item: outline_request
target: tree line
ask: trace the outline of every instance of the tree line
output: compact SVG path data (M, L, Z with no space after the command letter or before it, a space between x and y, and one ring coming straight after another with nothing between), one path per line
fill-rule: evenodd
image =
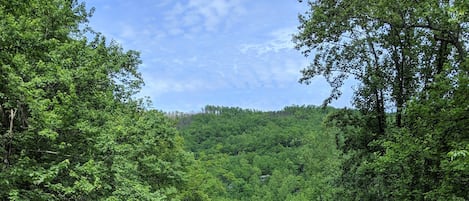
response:
M0 1L0 200L298 200L469 200L469 89L469 55L469 2L464 0L444 1L431 0L417 1L337 1L329 0L304 2L309 10L299 15L299 31L293 37L297 49L311 59L311 64L302 71L301 83L307 84L317 76L324 76L333 89L322 107L308 106L291 106L275 113L220 106L207 106L200 114L166 114L149 108L148 100L135 98L143 83L138 67L141 62L138 52L124 49L87 25L93 11L77 0L31 0L26 1ZM346 79L356 79L359 84L354 88L353 109L336 109L325 106L341 95L341 87Z

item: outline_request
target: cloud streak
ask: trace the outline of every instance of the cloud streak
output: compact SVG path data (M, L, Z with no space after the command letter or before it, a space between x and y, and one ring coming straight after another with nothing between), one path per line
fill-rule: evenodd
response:
M228 22L243 13L242 1L238 0L190 0L186 3L176 2L171 9L165 13L165 20L170 34L177 35L189 32L191 33L214 32L220 29L220 26L226 26Z
M292 36L294 32L295 34L295 29L289 28L283 28L281 29L275 30L271 32L269 37L271 38L271 39L265 42L259 43L252 43L242 44L239 48L241 52L245 54L250 53L253 51L257 53L259 55L263 55L269 53L273 53L271 52L277 53L282 50L291 50L295 47L292 41Z

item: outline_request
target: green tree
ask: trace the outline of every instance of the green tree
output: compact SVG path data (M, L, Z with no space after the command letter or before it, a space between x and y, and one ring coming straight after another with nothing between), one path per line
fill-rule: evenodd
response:
M215 200L299 200L324 199L332 200L332 196L336 189L332 182L336 179L339 171L339 165L338 151L335 147L334 135L328 132L324 132L321 123L324 117L334 109L329 108L323 109L312 106L296 106L286 107L283 111L265 112L213 106L207 106L202 113L181 117L179 130L186 141L187 150L191 150L210 177L200 184L205 189L211 189L208 193L209 197Z
M387 177L392 177L393 182L387 183L387 189L389 193L395 193L394 198L400 199L437 200L467 200L469 195L466 189L469 182L469 173L467 155L467 149L469 145L468 120L468 79L469 81L467 62L458 67L447 65L443 68L442 72L429 87L428 91L421 94L411 101L404 114L409 120L404 129L391 133L390 137L383 143L386 148L386 153L377 160L376 171ZM453 76L448 76L449 73L453 73L456 69L460 72Z
M355 91L354 104L359 113L345 110L331 116L329 121L340 130L337 136L337 143L344 153L343 171L342 178L339 182L345 190L338 196L345 200L387 200L404 199L419 200L426 200L467 198L457 190L466 185L467 173L444 172L450 166L447 158L455 153L464 153L467 142L467 134L464 130L465 118L459 115L467 105L462 95L456 95L458 90L468 90L463 86L467 77L467 69L464 63L467 57L469 3L465 1L439 1L428 0L419 2L401 1L308 1L309 11L299 17L300 22L299 33L293 37L298 48L304 55L313 57L311 65L302 71L303 75L299 82L308 84L314 77L323 75L332 87L331 96L325 100L325 105L341 95L340 89L345 79L352 77L360 83ZM452 164L464 164L462 154L460 160ZM452 119L448 116L459 116L459 119ZM429 112L442 113L435 116Z
M182 138L178 136L172 122L161 113L156 111L145 111L131 112L132 107L122 110L114 110L113 116L116 117L111 121L107 121L105 127L108 132L101 132L100 139L96 146L101 153L98 159L104 162L102 169L106 176L103 181L104 189L109 190L110 200L159 200L184 199L183 195L187 181L187 174L191 161L191 156L183 150L182 142Z
M402 124L402 109L405 104L418 90L427 86L442 69L444 63L454 58L455 62L462 62L468 53L464 46L467 41L467 5L466 1L443 2L428 0L419 2L397 1L348 1L344 2L330 1L307 1L310 8L304 15L300 15L299 33L293 37L297 47L306 56L313 54L313 60L310 66L302 71L303 75L299 82L308 84L311 79L319 75L325 76L333 89L330 97L325 100L325 105L341 95L340 88L345 80L350 76L362 83L356 92L354 105L365 114L372 113L377 132L383 132L386 126L385 113L385 106L390 104L396 108L396 118L395 123L399 128Z
M182 138L178 136L174 124L160 113L155 111L147 111L144 102L133 98L144 82L136 69L141 62L137 51L125 51L117 43L105 41L105 37L92 31L86 24L91 13L86 10L83 2L60 0L54 1L36 0L28 1L0 1L0 160L0 200L156 200L183 199L189 195L187 173L191 171L193 159L182 148Z

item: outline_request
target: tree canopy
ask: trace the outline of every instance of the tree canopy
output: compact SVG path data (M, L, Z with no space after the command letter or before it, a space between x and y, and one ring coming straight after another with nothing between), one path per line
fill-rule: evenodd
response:
M144 101L132 97L144 83L137 69L140 62L139 53L133 50L125 51L116 43L107 41L105 37L89 28L86 23L93 11L87 11L83 2L61 0L52 1L33 0L29 1L1 1L0 6L0 151L0 200L160 200L181 199L193 195L184 192L190 185L187 177L188 169L193 160L192 156L183 150L182 141L175 129L174 124L160 112L147 110Z
M186 142L187 149L193 152L205 171L205 182L200 182L206 189L210 189L209 196L214 200L279 200L301 200L332 199L338 189L333 183L339 174L339 168L340 160L335 145L334 130L328 130L322 127L322 120L335 109L331 108L324 109L312 106L293 106L287 107L280 111L264 112L237 108L214 106L206 106L203 113L185 116L179 119L179 129Z
M355 91L354 104L359 113L353 114L346 110L334 115L330 122L341 129L340 136L345 139L342 148L346 161L342 165L343 172L341 184L345 189L342 199L347 200L461 200L469 199L467 191L469 172L466 153L469 145L469 135L467 129L469 108L467 84L468 74L469 6L468 1L331 1L308 1L309 10L300 16L299 33L294 36L296 47L306 56L312 56L312 64L302 71L303 76L299 81L308 84L310 80L317 76L323 75L332 87L331 97L325 100L325 105L341 95L340 88L346 78L356 79L359 83Z
M139 52L126 50L117 43L94 31L87 23L94 12L77 0L42 0L12 1L0 0L0 200L232 200L469 200L469 54L469 2L464 0L444 1L429 0L419 1L357 1L308 1L304 3L310 9L299 16L299 31L294 37L297 49L311 59L311 64L302 71L301 83L308 83L317 76L324 76L332 87L331 96L324 101L324 107L308 106L289 106L280 111L269 112L221 106L206 106L199 114L176 113L172 115L149 109L149 100L135 97L144 83L138 67L141 63ZM341 87L346 79L356 79L359 84L355 87L352 109L336 109L325 106L341 95Z

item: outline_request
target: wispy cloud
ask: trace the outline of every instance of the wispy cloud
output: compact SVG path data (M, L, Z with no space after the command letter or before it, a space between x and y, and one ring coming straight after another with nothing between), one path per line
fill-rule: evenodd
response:
M194 80L185 80L163 79L156 79L146 78L146 88L141 92L147 96L157 96L170 92L191 92L201 90L207 90L211 88L210 85L206 85L202 80L192 79Z
M286 49L291 50L295 47L292 41L292 36L294 32L295 34L296 29L294 28L281 28L283 29L278 29L273 31L269 34L268 38L270 38L269 40L259 43L249 43L240 45L239 49L243 53L249 53L252 51L256 52L258 55L262 55L268 53L274 52L278 52Z
M238 50L242 56L248 62L243 62L245 66L243 67L250 69L252 74L256 75L255 79L257 83L261 83L259 87L278 88L283 88L297 84L300 74L300 70L307 65L307 60L294 50L291 38L295 30L295 28L286 27L288 28L279 28L267 33L263 40L253 43L245 43L238 46Z
M175 3L172 8L165 15L166 24L170 34L175 35L182 34L184 31L195 32L195 33L204 31L213 32L219 29L220 26L226 25L226 22L234 18L243 12L242 1L238 0L190 0L184 4L179 2Z

